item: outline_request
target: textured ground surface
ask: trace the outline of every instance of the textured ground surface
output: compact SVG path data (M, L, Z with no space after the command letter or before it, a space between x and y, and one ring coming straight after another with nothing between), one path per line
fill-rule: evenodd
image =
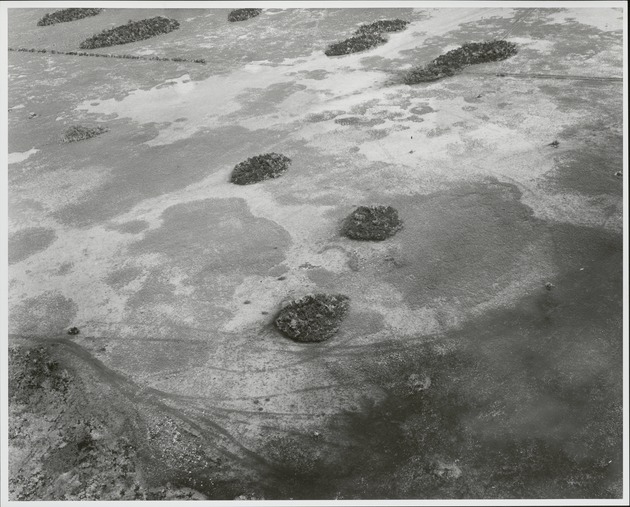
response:
M13 499L210 497L307 498L620 497L621 488L622 179L614 175L622 169L622 11L613 9L501 9L267 10L248 22L228 23L226 10L107 10L94 18L37 28L43 9L11 9L8 46L74 51L85 37L128 21L161 15L179 20L181 29L161 37L95 52L206 59L207 65L10 52L9 60L9 292L11 345L21 354L34 344L59 364L35 375L14 362L15 378L37 377L12 399L10 468ZM295 344L275 331L271 321L283 304L311 292L347 294L352 304L337 336L322 344ZM520 53L506 61L470 67L458 76L414 87L400 84L402 72L468 42L498 37L517 43ZM355 242L338 234L341 222L357 205L394 205L405 225L394 237L379 243ZM322 52L328 44L349 37L359 25L393 17L411 21L405 31L388 35L388 43L367 52L329 59ZM228 183L234 164L266 151L290 156L292 167L282 178L244 187ZM58 137L71 124L101 124L111 130L87 141L63 145ZM44 379L64 370L65 389ZM80 327L80 335L67 336L69 326Z

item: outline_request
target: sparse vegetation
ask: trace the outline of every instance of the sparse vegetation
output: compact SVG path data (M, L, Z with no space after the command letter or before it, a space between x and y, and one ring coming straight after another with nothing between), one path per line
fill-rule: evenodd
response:
M173 19L158 16L153 18L137 21L130 21L126 24L112 29L106 30L87 39L80 44L80 49L92 49L130 43L168 33L179 28L179 22Z
M251 157L235 166L231 176L231 182L240 185L244 185L256 183L265 180L279 177L287 170L292 160L282 154L272 153L267 153L260 155Z
M251 18L259 16L262 12L262 9L252 8L248 8L244 9L236 9L232 11L228 14L228 22L235 22L247 20Z
M276 327L284 334L295 341L304 343L321 342L327 340L336 333L349 308L349 297L342 295L313 294L305 296L286 305L279 313L275 320Z
M517 51L515 44L504 40L497 40L493 41L478 43L466 43L461 47L450 51L438 57L425 66L415 68L408 72L404 78L404 83L410 85L422 82L429 82L453 75L462 71L464 67L471 65L495 61L503 60L515 55Z
M325 51L326 56L336 56L349 54L364 51L384 43L388 40L381 34L401 31L405 29L409 22L398 19L394 20L381 20L365 25L361 25L355 32L352 37L340 42L329 45Z
M135 60L158 61L188 62L206 64L206 59L187 59L179 57L170 58L153 56L143 56L124 54L115 54L97 53L79 52L73 51L67 52L55 50L51 50L30 48L8 48L8 51L23 52L40 53L57 54L61 55L78 56L100 57L107 58L130 59Z
M60 367L57 361L52 358L45 347L35 347L28 349L20 347L11 347L9 351L9 364L8 389L10 400L19 403L26 403L33 398L41 398L45 389L61 392L66 391L69 378L68 372Z
M68 128L64 133L62 137L62 142L67 143L75 142L92 138L106 132L110 129L101 126L95 127L88 127L79 125L75 125Z
M399 219L397 210L390 206L360 206L347 217L342 227L341 233L351 239L362 240L382 241L393 235L402 228L402 221Z
M45 14L37 23L38 26L45 26L77 20L97 15L105 9L99 8L67 8L69 9L64 9L50 13Z

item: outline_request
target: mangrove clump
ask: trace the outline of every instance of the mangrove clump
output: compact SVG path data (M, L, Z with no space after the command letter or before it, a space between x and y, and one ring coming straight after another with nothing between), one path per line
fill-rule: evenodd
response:
M405 83L410 85L425 82L433 81L459 73L467 66L477 64L504 60L517 54L516 44L503 40L495 40L493 41L478 43L466 43L461 47L450 51L437 57L426 65L412 69L405 76L403 80Z
M280 331L288 337L298 342L305 343L321 342L329 339L336 333L349 308L349 298L344 295L313 294L305 296L289 303L282 308L275 320L275 324Z
M62 137L62 142L67 143L75 142L84 140L89 139L96 136L106 132L110 129L101 126L95 127L88 127L79 125L75 125L68 128L64 133Z
M45 14L37 23L38 26L45 26L77 20L97 15L105 9L99 8L68 8Z
M179 28L179 22L173 19L158 16L153 18L136 21L130 21L126 24L102 32L87 39L80 44L80 49L92 49L109 46L126 44L151 38L159 35L168 33Z
M231 177L231 182L236 184L243 185L252 184L269 179L276 178L283 174L288 168L291 162L291 159L281 154L273 153L267 153L252 157L236 165L233 170Z
M393 236L396 232L402 228L402 222L399 218L397 210L390 206L360 206L347 217L342 227L341 233L346 237L357 240L381 241Z
M245 9L238 9L231 11L228 15L228 22L234 22L243 21L258 16L262 13L262 9L252 8L247 8Z

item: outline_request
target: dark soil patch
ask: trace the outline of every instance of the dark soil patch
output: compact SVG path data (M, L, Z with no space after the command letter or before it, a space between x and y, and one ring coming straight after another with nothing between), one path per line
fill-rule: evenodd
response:
M425 66L414 68L405 75L403 80L405 84L413 85L422 82L434 81L444 77L451 76L462 71L464 67L471 65L496 61L504 60L515 55L517 51L515 44L504 40L497 40L481 43L466 43L461 47L438 57Z
M279 313L275 320L276 325L280 331L293 340L304 343L325 341L336 333L349 308L349 297L342 295L315 294L305 296L286 305Z
M88 127L79 125L75 125L68 128L64 133L62 137L62 142L67 143L75 142L92 138L106 132L110 129L101 126L95 127Z
M363 240L381 241L393 236L396 232L402 228L402 221L399 219L397 210L390 206L360 206L347 217L342 227L342 234L352 239Z
M276 178L283 174L288 168L292 160L282 154L272 153L268 153L249 158L235 166L231 176L231 182L240 185L245 185L255 183L269 179Z
M126 24L112 29L106 30L87 39L80 44L80 49L91 49L131 43L136 41L148 39L159 35L168 33L179 28L179 22L173 19L158 16L153 18L137 21L130 21Z
M71 8L67 9L64 9L50 13L45 14L37 23L38 26L44 26L77 20L93 16L100 14L104 10L101 8Z
M250 8L248 9L238 9L231 11L228 15L228 22L235 22L247 20L258 16L262 13L262 9Z

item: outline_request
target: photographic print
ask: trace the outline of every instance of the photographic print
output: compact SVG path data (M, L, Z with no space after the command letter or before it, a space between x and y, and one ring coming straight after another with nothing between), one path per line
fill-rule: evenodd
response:
M30 501L93 502L225 501L224 505L277 505L314 499L318 505L395 505L401 502L568 501L620 505L628 501L624 432L627 346L624 342L627 253L624 99L626 2L3 2L6 156L4 294L8 313L3 321L3 506Z

